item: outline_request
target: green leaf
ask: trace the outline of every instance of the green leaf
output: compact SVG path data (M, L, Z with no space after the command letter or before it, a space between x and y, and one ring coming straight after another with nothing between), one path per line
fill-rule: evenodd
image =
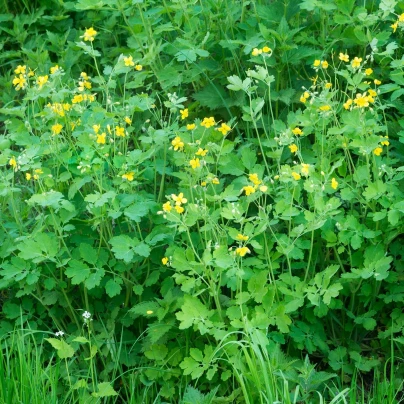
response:
M69 262L69 266L66 270L65 272L66 276L72 279L72 284L76 285L81 283L83 282L87 279L90 274L90 270L86 264L80 261L74 259L70 261Z
M105 288L106 292L111 298L121 293L122 287L120 286L123 282L124 281L120 278L114 278L116 279L111 279L106 283Z
M149 349L144 352L145 356L149 359L156 361L158 361L162 360L166 357L168 352L168 348L164 345L158 344L154 344L149 347Z
M80 255L83 260L90 264L91 264L95 265L98 258L98 254L96 250L89 244L85 243L81 243L79 249Z
M99 383L97 387L98 392L93 392L92 395L94 397L104 397L117 396L118 394L113 388L109 382L102 382L104 383Z
M202 335L208 330L206 329L213 326L212 322L208 319L214 314L214 310L208 310L206 306L200 302L198 298L188 295L184 295L184 302L181 307L181 311L175 314L177 318L180 322L179 329L186 329L190 327L194 324L198 325L198 327Z
M53 338L47 338L44 340L47 340L57 351L59 358L64 359L70 358L74 355L74 351L73 347L68 344L63 340L61 340Z
M111 238L109 242L112 246L112 250L114 253L116 258L122 259L127 263L131 262L134 256L134 247L138 244L138 240L135 238L133 239L126 235L122 235Z

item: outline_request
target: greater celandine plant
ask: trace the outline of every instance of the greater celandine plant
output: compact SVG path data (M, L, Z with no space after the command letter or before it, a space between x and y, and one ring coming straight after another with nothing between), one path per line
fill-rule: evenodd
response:
M87 28L77 45L94 59L95 77L84 71L72 80L59 64L45 71L24 65L15 66L12 82L17 92L22 93L21 103L10 111L0 162L6 169L0 184L2 203L1 287L13 291L2 309L5 317L37 328L52 318L56 328L67 333L49 341L65 360L79 351L79 344L88 345L91 371L86 381L66 379L66 383L91 390L94 397L102 392L96 379L96 367L113 356L109 343L117 327L125 327L124 346L142 335L142 342L126 349L118 360L126 367L149 364L139 371L142 384L161 386L160 395L169 399L179 394L177 379L183 375L197 381L203 391L221 383L220 395L228 394L232 374L251 401L275 398L278 386L267 377L272 371L287 381L289 391L300 391L305 400L312 399L334 375L320 371L314 378L314 368L308 360L286 365L281 360L266 368L272 357L267 353L280 345L295 357L307 353L327 363L324 369L338 372L343 383L357 371L368 372L381 366L392 355L403 320L399 307L402 267L392 264L400 255L403 174L386 121L383 94L389 90L375 73L377 52L361 57L343 50L332 57L313 60L312 85L299 92L300 105L281 120L273 109L272 86L276 81L267 65L277 52L265 43L251 50L251 66L245 77L229 76L227 90L241 94L240 120L225 121L216 115L200 116L188 104L188 99L172 92L161 105L153 93L132 94L129 83L149 74L144 60L131 55L120 55L113 66L100 67L95 28ZM82 328L79 308L96 315L85 338L77 334ZM115 393L105 367L103 390ZM263 372L245 380L243 374L250 374L259 363ZM263 390L252 391L248 386L259 382ZM393 385L395 368L392 360L391 371Z

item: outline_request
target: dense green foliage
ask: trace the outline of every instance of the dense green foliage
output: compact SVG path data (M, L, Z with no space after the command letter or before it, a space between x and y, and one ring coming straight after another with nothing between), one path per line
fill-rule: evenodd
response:
M282 403L400 402L402 392L404 327L403 201L404 191L404 92L403 63L404 3L393 0L356 2L352 0L256 1L166 1L82 0L71 2L46 1L5 3L1 13L0 133L0 287L2 291L0 334L3 352L9 359L0 363L0 376L15 381L15 369L35 368L23 383L0 384L3 400L12 388L24 400L27 385L39 385L35 399L42 403L50 386L57 386L56 396L65 402Z

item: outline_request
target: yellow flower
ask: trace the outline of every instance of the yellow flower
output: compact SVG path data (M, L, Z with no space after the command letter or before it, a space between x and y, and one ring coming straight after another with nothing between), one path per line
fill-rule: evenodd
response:
M354 98L354 103L360 108L368 107L369 105L369 101L368 97L364 94L359 94L359 92L356 96L355 100Z
M195 169L200 167L200 162L199 158L196 158L189 161L190 166L191 164L192 169Z
M291 174L294 179L295 180L297 181L301 179L301 175L295 172L291 172L293 173Z
M187 108L183 110L180 110L181 115L181 119L183 120L189 116L188 110Z
M96 32L92 27L87 29L86 28L84 35L82 36L84 40L84 41L88 41L92 42L97 34L97 30Z
M323 112L328 111L332 108L328 105L325 105L318 108Z
M63 126L61 124L57 123L51 127L53 135L55 135L60 134L60 133L63 128Z
M163 204L162 208L164 212L171 212L172 208L171 204L168 200L167 202Z
M249 236L245 235L239 233L237 236L237 240L242 241L247 241L249 238Z
M148 310L147 309L146 314L150 315L154 313L153 312L152 310Z
M12 82L12 83L17 91L26 87L27 80L25 78L21 73L19 76L20 77L15 77Z
M258 185L261 184L262 181L259 180L258 175L259 174L253 173L251 174L249 174L249 179L254 185Z
M176 205L175 208L175 210L178 211L176 212L180 214L184 212L184 208L181 206Z
M301 173L306 176L310 174L309 173L310 165L308 164L302 163L301 166Z
M243 246L245 247L240 247L236 249L236 255L240 255L238 256L243 257L248 253L250 253L250 251L247 247Z
M187 203L186 197L185 199L183 193L179 193L178 196L174 194L171 195L171 197L175 202L176 206L181 206L179 205Z
M143 69L143 66L139 64L137 65L135 65L135 70L140 71Z
M371 68L367 68L365 71L365 75L369 76L370 75L374 72L373 71Z
M404 22L404 13L403 12L400 16L399 14L398 21L400 22Z
M318 79L318 76L314 77L309 79L313 82L313 86L315 86Z
M305 103L307 100L303 95L300 97L300 102Z
M300 100L301 102L305 103L310 96L310 94L306 91L301 95Z
M218 178L216 177L212 179L212 183L216 185L220 184L220 182Z
M163 265L167 265L169 261L170 260L166 257L163 257L162 259L162 263Z
M83 101L84 99L83 95L81 94L77 94L79 95L75 95L72 100L72 104L79 103Z
M292 154L293 153L297 153L298 149L297 145L293 144L292 144L288 146Z
M33 176L34 180L38 180L39 179L39 175L35 174Z
M248 196L253 193L255 193L255 188L253 186L249 185L248 186L244 186L243 189L245 192L246 196Z
M175 152L176 151L180 149L181 151L184 146L184 144L179 136L178 136L174 138L171 143L174 147Z
M201 125L202 126L206 128L209 128L215 125L216 122L215 121L213 117L208 117L210 118L205 117L202 122Z
M337 189L338 185L338 181L334 178L332 178L331 183L331 187L335 190Z
M295 135L299 136L303 135L303 131L298 127L297 127L293 129L292 132Z
M262 51L263 53L267 53L272 52L271 48L267 47L269 46L264 46L262 49Z
M103 134L96 134L97 138L96 142L99 144L105 144L106 142L106 133L101 133Z
M197 152L195 154L203 157L207 155L206 154L208 153L208 151L206 148L205 150L201 148L199 148Z
M390 144L388 140L383 140L380 142L382 146L389 146L389 144ZM383 139L387 139L390 137L386 136L379 136Z
M27 66L23 65L24 66L18 65L16 69L14 71L15 74L25 74L26 72L26 67Z
M377 92L372 89L370 89L369 88L368 93L371 97L373 97L377 96Z
M92 126L93 129L96 134L98 133L100 129L100 125L96 125L96 124Z
M322 61L321 64L323 69L327 69L329 65L327 61Z
M339 54L339 58L340 60L345 62L349 62L349 56L348 54L340 53Z
M34 71L33 71L30 69L29 68L28 77L33 77L35 75Z
M325 84L325 88L327 89L330 89L332 87L332 83L328 82Z
M43 174L43 170L40 168L36 169L33 171L37 174Z
M380 154L381 154L383 150L382 147L378 147L374 149L373 152L376 156L380 156Z
M13 168L13 170L17 171L17 162L14 156L12 157L11 157L9 161L9 165Z
M380 85L381 83L381 81L377 79L375 79L374 82L375 85Z
M193 130L197 127L196 126L193 122L192 124L187 124L186 126L187 130Z
M126 173L122 175L122 179L125 179L129 181L130 182L134 180L134 172L131 171L131 172Z
M254 56L257 56L261 54L262 53L262 49L254 48L252 52L253 57Z
M398 21L397 21L391 25L389 26L393 29L393 33L395 33L398 27Z
M232 128L227 125L228 124L222 123L220 128L216 129L223 134L224 137L231 129Z
M350 109L351 105L352 105L353 101L352 99L348 99L343 105L343 106L346 110Z
M60 70L58 69L60 69L58 65L56 65L50 68L50 74L54 74Z
M131 56L127 57L124 57L124 62L125 66L130 67L135 66L135 63L133 61L133 57Z
M269 188L265 185L261 185L263 186L259 186L261 187L259 188L261 192L266 192L268 189Z
M320 60L315 60L313 64L314 67L316 67L320 66L321 62Z
M116 126L115 128L115 132L116 136L121 137L125 137L125 128L123 127Z
M202 187L206 187L207 183L206 181L202 181L201 184Z
M48 75L44 75L46 76L38 76L37 81L37 83L39 87L40 90L43 86L48 80Z
M132 122L132 121L127 115L124 119L124 120L129 126Z
M352 67L355 68L359 68L362 61L362 58L355 57L351 63Z
M28 180L29 181L32 177L33 176L29 173L27 173L25 174L26 180Z

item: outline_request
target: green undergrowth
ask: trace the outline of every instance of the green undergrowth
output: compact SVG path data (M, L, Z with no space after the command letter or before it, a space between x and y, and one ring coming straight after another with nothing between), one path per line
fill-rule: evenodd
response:
M392 0L356 2L351 0L286 2L192 1L107 1L80 0L76 2L48 1L6 3L0 18L0 104L0 274L3 401L27 400L30 388L38 402L255 403L399 403L402 399L404 323L403 304L404 126L402 96L404 92L402 38L404 27L404 3Z

